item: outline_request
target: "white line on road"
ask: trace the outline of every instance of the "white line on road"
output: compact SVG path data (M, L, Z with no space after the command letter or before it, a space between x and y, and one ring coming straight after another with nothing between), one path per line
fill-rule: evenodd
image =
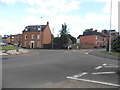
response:
M112 64L103 64L104 67L109 68L119 68L120 66Z
M88 55L88 52L84 53L84 54Z
M69 79L77 80L90 82L100 84L107 85L111 86L120 87L120 85L112 83L103 82L91 80L78 78L72 77L66 77Z
M93 68L97 70L103 68L103 66L99 66L95 68Z
M96 73L91 73L94 75L105 74L113 74L117 72L98 72Z
M89 73L86 72L85 72L72 76L76 78L78 77L81 77Z
M108 65L104 63L103 66L104 66Z
M116 66L118 65L114 66L116 65L112 66L105 66L103 67L110 68L119 68L120 66Z

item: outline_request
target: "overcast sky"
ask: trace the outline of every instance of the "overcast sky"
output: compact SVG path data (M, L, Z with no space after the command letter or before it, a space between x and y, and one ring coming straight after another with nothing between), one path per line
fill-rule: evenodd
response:
M62 24L66 23L68 27L70 34L74 36L74 37L78 37L78 35L82 34L82 32L86 29L92 28L94 29L98 29L98 31L101 31L103 29L110 29L110 1L112 0L0 0L0 34L2 35L6 34L10 35L11 34L15 34L22 33L23 29L28 25L41 25L41 20L42 22L42 24L46 24L47 21L49 21L51 30L52 33L53 31L52 29L54 28L54 34L56 37L59 33L60 28L61 30ZM118 1L120 0L113 0L112 19L112 29L116 29L118 32ZM41 19L42 16L42 21Z

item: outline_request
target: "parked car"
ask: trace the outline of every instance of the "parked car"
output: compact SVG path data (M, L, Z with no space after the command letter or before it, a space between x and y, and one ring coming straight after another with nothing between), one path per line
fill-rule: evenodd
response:
M1 43L0 45L3 46L7 46L7 43Z

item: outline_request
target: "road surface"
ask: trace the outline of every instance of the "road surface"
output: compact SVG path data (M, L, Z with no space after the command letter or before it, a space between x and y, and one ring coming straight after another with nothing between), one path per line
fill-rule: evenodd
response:
M117 60L109 59L98 57L91 55L90 55L87 53L94 50L91 50L44 50L31 50L35 53L30 54L17 56L3 57L2 64L2 73L3 77L2 78L3 88L117 88L119 85L118 81L119 77L116 73L117 69L118 62ZM92 84L91 82L92 80Z

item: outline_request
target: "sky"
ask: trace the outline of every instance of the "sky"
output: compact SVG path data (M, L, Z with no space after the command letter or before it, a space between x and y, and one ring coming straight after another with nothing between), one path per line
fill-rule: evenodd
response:
M43 25L47 23L47 21L49 21L51 32L56 36L59 34L62 27L62 24L66 23L70 34L75 37L77 37L81 34L83 34L83 31L86 29L92 28L95 30L96 28L99 32L100 31L104 29L110 30L110 6L111 0L0 0L0 35L2 35L2 36L6 34L8 35L13 34L17 34L22 33L22 32L26 26L31 25ZM118 30L118 1L120 1L120 0L112 0L112 24L111 29L116 29L117 32ZM54 27L54 31L53 29Z

